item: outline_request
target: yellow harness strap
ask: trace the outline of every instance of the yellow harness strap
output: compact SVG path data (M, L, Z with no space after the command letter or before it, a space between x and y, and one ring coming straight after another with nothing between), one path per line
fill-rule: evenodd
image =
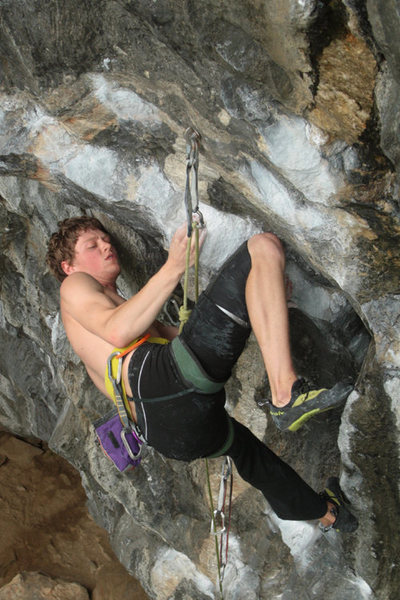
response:
M111 357L107 363L105 374L105 384L107 392L116 405L116 399L113 382L110 377L108 363L110 360L111 370L111 375L114 381L121 389L125 408L130 418L132 419L132 415L123 380L121 376L123 357L131 351L147 341L151 343L166 344L170 342L167 339L158 337L151 337L149 333L136 339L127 346L123 348L114 348Z

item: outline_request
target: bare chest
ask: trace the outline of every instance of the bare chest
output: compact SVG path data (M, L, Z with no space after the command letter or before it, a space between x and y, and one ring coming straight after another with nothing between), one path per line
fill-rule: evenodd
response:
M82 361L89 372L95 372L98 376L103 377L106 363L108 357L111 353L113 349L112 345L84 328L66 312L61 311L64 328L68 339L74 351Z

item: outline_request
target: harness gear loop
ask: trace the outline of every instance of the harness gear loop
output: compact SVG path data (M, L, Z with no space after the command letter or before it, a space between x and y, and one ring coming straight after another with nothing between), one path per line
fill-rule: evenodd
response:
M118 366L118 372L117 376L113 376L112 365L112 360L118 356L119 352L115 350L109 357L107 363L108 375L109 379L112 383L115 399L114 403L115 403L119 415L124 427L129 428L129 419L128 415L123 398L120 375L121 371L119 363Z
M138 339L115 355L115 357L119 359L124 357L125 356L134 349L135 349L146 341L150 338L150 333L147 333ZM119 371L122 366L122 362L120 362L119 365ZM120 377L119 380L117 381L120 381Z
M112 359L118 356L119 352L117 351L111 354L107 362L108 374L109 378L112 383L114 392L115 402L119 417L123 425L123 428L120 434L121 440L131 459L136 460L141 456L141 445L144 441L135 427L135 423L130 420L123 398L121 382L121 377L122 359L119 360L117 377L114 377L112 371ZM127 442L126 435L132 433L139 443L139 449L137 453L133 453L128 441Z
M141 454L141 446L145 441L135 422L131 418L129 411L129 407L125 404L124 394L124 390L121 378L122 370L123 357L131 351L150 339L157 340L157 338L150 338L150 334L148 333L136 340L126 348L114 350L108 358L107 363L107 372L108 378L112 385L113 400L118 412L119 417L122 423L123 427L120 434L121 440L131 459L135 460L139 458ZM139 449L137 453L133 453L126 436L131 433L135 437L139 445ZM113 368L117 360L116 372Z

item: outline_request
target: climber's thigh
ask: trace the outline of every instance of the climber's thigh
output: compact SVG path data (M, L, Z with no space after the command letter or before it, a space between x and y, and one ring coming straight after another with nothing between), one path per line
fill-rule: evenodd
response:
M251 330L245 300L245 288L251 265L251 261L246 242L238 250L224 265L216 277L212 280L207 288L202 294L181 334L182 339L194 354L210 377L218 381L225 381L230 377L232 369L243 350Z
M247 281L251 267L251 258L248 249L248 245L246 240L237 250L224 264L216 275L211 280L204 293L212 301L219 307L224 309L239 319L245 325L249 326L249 317L247 309L245 294L246 286Z
M194 390L187 381L182 378L169 345L144 343L135 352L129 364L128 375L135 405L138 424L148 444L167 457L188 461L210 455L216 452L225 444L229 431L229 421L224 408L225 398L224 388L213 394L203 394Z

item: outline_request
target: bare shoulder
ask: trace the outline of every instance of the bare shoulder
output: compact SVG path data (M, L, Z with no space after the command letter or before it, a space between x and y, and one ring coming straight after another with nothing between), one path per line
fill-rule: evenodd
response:
M84 318L85 313L93 310L97 307L102 309L106 309L115 307L116 303L112 301L108 294L105 293L105 289L97 280L87 273L77 272L69 275L62 283L60 290L61 309L64 313L67 312L77 320Z
M97 280L87 273L77 272L66 277L62 283L60 289L61 298L66 299L77 294L95 293L93 292L103 293L104 289L102 285Z

